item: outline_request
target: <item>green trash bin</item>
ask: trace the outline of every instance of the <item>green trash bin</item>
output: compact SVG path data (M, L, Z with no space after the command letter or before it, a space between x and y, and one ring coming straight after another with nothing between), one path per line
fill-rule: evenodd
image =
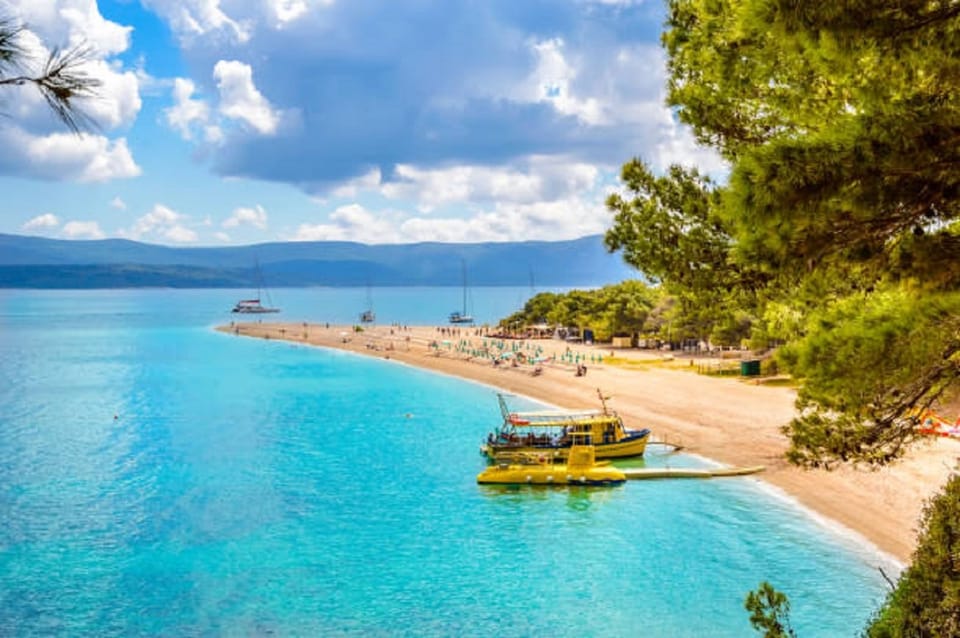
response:
M740 362L740 368L741 376L759 376L761 369L760 360L745 360Z

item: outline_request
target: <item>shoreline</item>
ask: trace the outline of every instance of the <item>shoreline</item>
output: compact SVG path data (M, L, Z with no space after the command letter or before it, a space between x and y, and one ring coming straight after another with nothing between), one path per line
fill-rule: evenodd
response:
M806 470L789 465L783 457L788 441L779 429L794 415L795 390L787 387L767 387L754 380L696 374L694 360L672 360L667 366L658 354L637 350L611 350L610 346L571 344L552 339L496 342L512 354L495 367L483 349L499 352L491 337L478 336L476 327L373 326L356 333L353 327L329 324L250 321L215 327L217 331L240 336L279 340L346 351L393 361L473 381L567 409L598 407L597 389L612 397L609 405L621 415L629 428L650 427L655 440L683 444L684 450L730 466L764 465L767 469L754 479L778 489L802 507L867 539L882 553L905 565L911 559L923 503L940 489L960 459L960 441L936 437L916 444L904 458L891 466L875 470L843 466L830 471ZM587 368L583 377L575 374L581 361ZM527 362L533 355L542 361ZM543 372L532 374L538 364Z

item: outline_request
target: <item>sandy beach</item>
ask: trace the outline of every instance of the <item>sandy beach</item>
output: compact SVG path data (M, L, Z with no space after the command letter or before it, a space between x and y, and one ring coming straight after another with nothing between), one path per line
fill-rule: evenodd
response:
M565 408L598 408L597 388L610 397L610 406L619 412L629 428L651 427L655 439L681 444L685 450L733 466L765 465L766 471L756 477L780 489L806 507L858 533L901 562L908 562L914 548L922 503L939 489L960 460L960 441L935 437L916 445L905 459L880 470L844 467L830 471L801 469L790 465L782 458L788 442L779 429L794 415L795 391L789 387L761 384L750 378L697 375L696 366L711 365L709 361L676 359L642 350L611 350L610 346L571 344L552 339L504 342L504 348L525 354L493 365L491 359L476 354L486 343L473 327L450 328L379 326L355 333L352 326L260 322L236 322L217 329L240 336L286 340L345 350L396 361L488 384ZM518 362L537 355L547 360L538 363ZM586 375L576 376L577 363L587 366ZM498 353L499 348L486 339L487 348ZM540 365L541 373L534 375L534 365Z

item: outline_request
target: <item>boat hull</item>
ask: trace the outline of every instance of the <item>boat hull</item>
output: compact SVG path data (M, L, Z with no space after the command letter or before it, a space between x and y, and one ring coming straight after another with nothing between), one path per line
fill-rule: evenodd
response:
M612 467L604 466L583 469L569 468L565 465L543 466L530 466L506 464L490 466L477 476L477 484L526 485L556 485L563 486L570 485L611 486L623 484L626 480L624 473Z
M281 311L275 308L236 308L232 310L233 313L244 314L258 314L277 313Z
M596 459L615 459L642 456L649 440L650 431L645 429L631 434L616 442L594 444ZM487 443L481 446L481 453L493 460L500 456L507 456L515 454L547 454L553 457L565 458L569 452L570 446L523 445L508 443Z

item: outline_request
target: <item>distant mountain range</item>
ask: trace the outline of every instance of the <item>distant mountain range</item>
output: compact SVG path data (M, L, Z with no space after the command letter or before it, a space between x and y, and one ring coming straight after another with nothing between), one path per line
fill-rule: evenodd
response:
M520 285L555 286L595 286L637 277L638 273L624 264L620 255L608 254L599 235L552 243L543 241L463 244L431 243L370 245L348 242L283 242L231 247L171 247L118 239L96 240L64 240L0 234L0 288L94 288L161 287L198 288L245 287L256 285L258 263L264 283L271 287L328 286L459 286L462 282L462 263L466 266L468 284L480 286Z

